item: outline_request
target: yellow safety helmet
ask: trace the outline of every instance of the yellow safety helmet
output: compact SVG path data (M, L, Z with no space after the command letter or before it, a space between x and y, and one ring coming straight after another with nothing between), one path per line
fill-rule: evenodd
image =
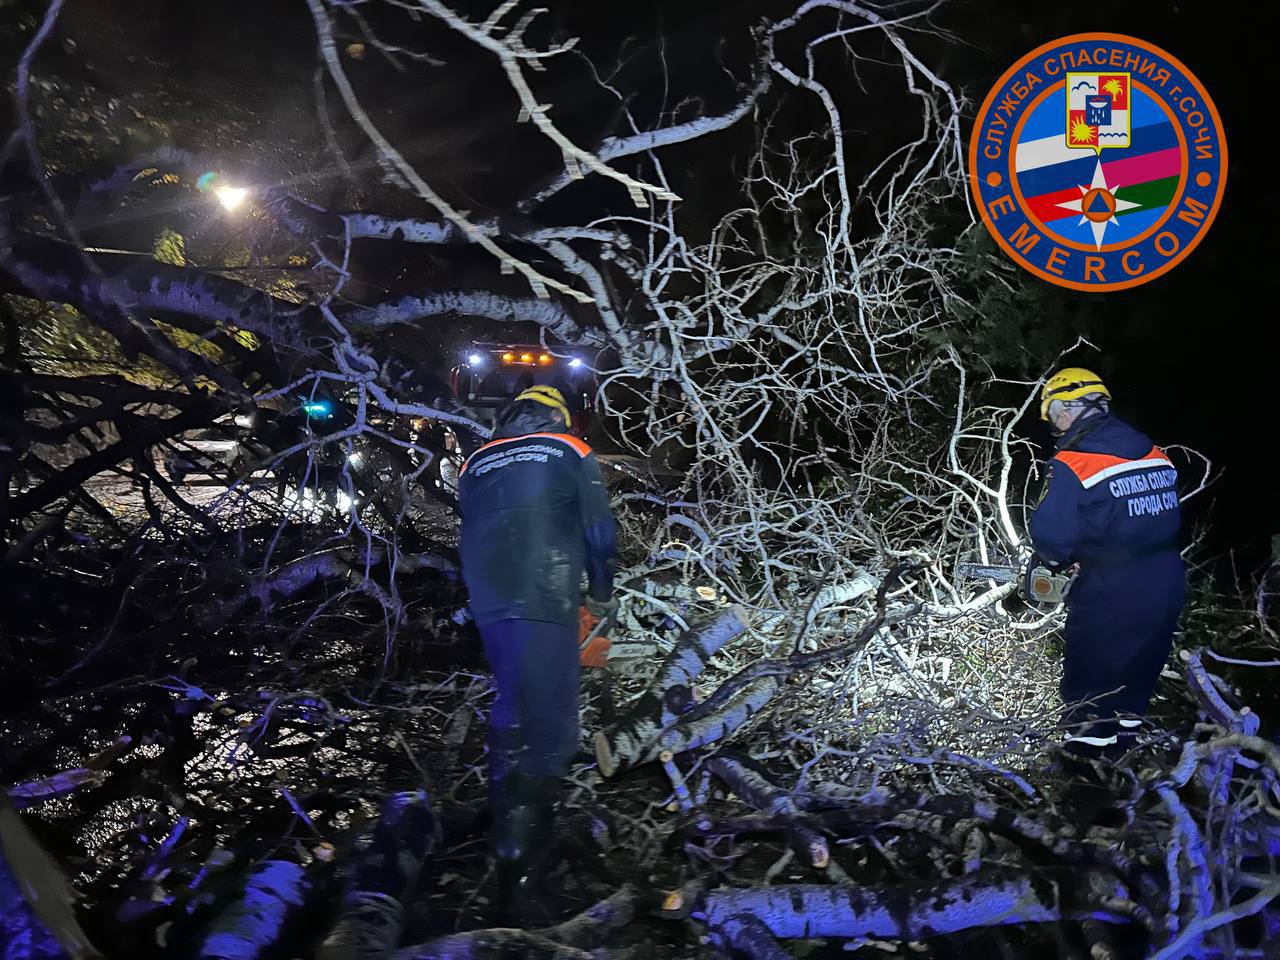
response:
M566 403L560 391L553 387L545 385L536 385L527 389L516 397L515 401L531 400L556 410L563 416L566 430L571 426L571 416Z
M1069 367L1060 370L1052 375L1044 384L1041 391L1040 419L1047 421L1049 406L1053 400L1069 401L1093 394L1100 394L1110 399L1110 392L1098 375L1088 369L1075 367Z

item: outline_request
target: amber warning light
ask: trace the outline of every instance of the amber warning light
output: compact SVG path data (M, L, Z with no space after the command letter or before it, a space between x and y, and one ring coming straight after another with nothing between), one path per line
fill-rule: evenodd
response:
M525 364L551 365L555 364L555 358L546 352L535 355L526 351L519 354L509 351L501 354L501 362L505 364L512 364L516 363ZM571 362L571 366L578 366L582 362L576 359ZM472 365L476 365L473 360Z

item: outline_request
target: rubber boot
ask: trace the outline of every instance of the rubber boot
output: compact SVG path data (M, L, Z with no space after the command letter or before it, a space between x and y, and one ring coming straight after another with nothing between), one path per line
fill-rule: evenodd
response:
M1109 773L1112 767L1115 744L1091 744L1068 740L1055 750L1054 765L1067 781L1061 800L1063 812L1081 827L1117 825L1122 818Z
M557 803L562 787L559 778L528 776L516 772L506 778L509 790L500 818L496 821L495 848L499 888L498 911L500 923L520 928L530 928L549 925L555 919L539 895L549 858Z

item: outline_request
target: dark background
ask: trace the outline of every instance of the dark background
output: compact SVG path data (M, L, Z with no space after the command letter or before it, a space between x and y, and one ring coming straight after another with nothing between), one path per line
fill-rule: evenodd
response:
M1186 64L1212 94L1226 128L1229 162L1224 202L1209 232L1192 255L1167 275L1134 289L1092 296L1029 278L1056 338L1065 324L1097 345L1069 359L1100 371L1114 390L1117 411L1164 444L1182 443L1203 451L1223 473L1210 497L1200 498L1188 512L1193 523L1208 523L1210 553L1234 552L1239 570L1253 570L1270 556L1272 535L1280 531L1280 505L1269 467L1276 430L1275 366L1280 355L1272 279L1280 271L1271 232L1277 213L1273 152L1276 95L1268 73L1279 19L1270 4L1126 2L1090 5L1001 1L942 3L929 17L950 39L911 36L911 41L968 100L967 122L997 76L1028 50L1066 34L1097 30L1130 34L1160 46ZM315 34L303 0L70 0L54 44L41 59L41 68L147 104L164 122L164 136L181 147L250 162L304 182L334 201L408 215L428 213L378 184L367 146L330 101L340 142L363 184L356 193L313 176L325 149L314 117ZM437 186L473 212L499 211L558 161L528 126L513 128L514 109L497 70L440 29L407 28L403 19L379 20L378 7L367 7L372 23L401 43L423 43L450 65L445 69L413 64L402 74L373 54L347 65L374 117ZM549 26L577 37L596 63L619 66L618 86L639 91L631 105L641 118L677 107L685 91L696 90L721 109L745 73L751 23L791 8L779 2L660 2L642 5L573 0L553 3ZM748 127L671 154L670 171L687 199L683 215L712 222L734 181L724 175L723 156ZM545 79L558 123L585 144L615 123L616 111L595 93L582 67L570 67ZM859 95L851 78L849 137L866 155L879 157L901 128L901 99ZM370 294L411 290L429 265L410 254L361 264ZM597 187L587 183L537 215L548 222L598 205ZM12 56L25 40L11 24L40 3L0 2L1 49ZM495 336L493 327L437 332L438 363L447 368L467 336ZM447 267L463 281L481 267L464 256ZM493 4L457 4L474 15L488 12ZM1043 427L1029 418L1025 429L1045 441ZM111 147L123 158L137 145L126 141ZM884 89L901 89L900 67Z

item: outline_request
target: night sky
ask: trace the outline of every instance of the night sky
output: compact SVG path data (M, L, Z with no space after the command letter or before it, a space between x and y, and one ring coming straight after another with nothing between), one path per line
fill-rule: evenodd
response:
M1280 530L1280 508L1266 463L1276 438L1275 366L1280 356L1272 278L1278 271L1270 231L1278 212L1271 154L1275 112L1264 66L1272 59L1277 16L1268 4L1147 2L1095 5L1001 2L941 4L932 20L952 34L950 42L920 38L917 45L970 100L969 118L993 81L1023 53L1054 38L1093 29L1129 34L1156 44L1184 62L1210 91L1225 123L1230 160L1225 198L1214 225L1195 252L1168 275L1134 289L1102 295L1052 289L1044 292L1102 352L1074 359L1099 369L1113 386L1118 410L1162 443L1182 443L1201 449L1226 471L1214 497L1212 546L1243 550L1246 569L1266 559L1271 535ZM178 146L250 160L284 177L298 175L334 202L373 206L390 193L372 174L369 153L349 124L337 121L338 136L357 170L371 171L357 196L315 174L324 152L314 115L314 36L304 3L172 0L70 0L60 34L75 41L49 53L45 69L87 74L98 86L152 95ZM382 104L375 116L435 182L470 210L501 208L557 161L526 127L514 130L499 75L492 65L454 57L448 70L411 65L404 75L372 55L348 66L363 95ZM582 38L582 50L606 61L626 60L620 76L639 93L631 106L638 114L678 102L682 91L667 87L660 64L709 97L730 97L749 51L748 32L753 21L786 8L776 3L661 3L636 5L577 1L551 4L556 28ZM560 124L586 143L616 118L577 66L548 78ZM719 142L675 154L671 170L687 197L686 216L712 221L724 199L717 191ZM891 142L899 129L901 100L856 97L855 134L872 154L878 142ZM412 257L393 266L366 263L362 272L372 291L411 289L419 274ZM447 60L458 49L436 32L426 45ZM457 345L447 334L435 344L445 367ZM590 184L560 202L594 204ZM462 278L475 266L464 258L449 267ZM1206 500L1190 516L1206 520ZM1043 439L1038 423L1026 426Z

